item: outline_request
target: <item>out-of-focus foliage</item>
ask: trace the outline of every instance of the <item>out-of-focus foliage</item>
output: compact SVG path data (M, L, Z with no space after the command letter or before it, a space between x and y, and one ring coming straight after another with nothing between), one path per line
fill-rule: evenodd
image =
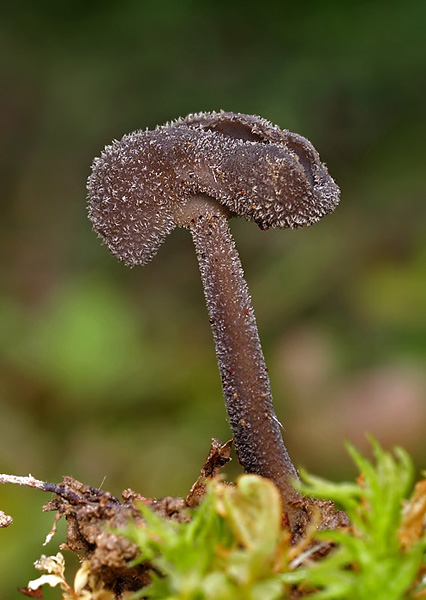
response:
M308 560L306 566L284 575L283 580L289 583L299 583L304 590L316 590L309 598L320 600L399 600L422 597L425 593L424 566L426 539L424 531L425 505L425 480L419 482L410 500L406 499L412 492L413 466L409 455L400 448L395 448L395 457L384 451L373 439L373 445L376 465L367 460L352 446L347 447L360 472L357 483L352 484L346 483L336 484L305 474L304 491L311 495L332 500L338 503L348 515L351 525L348 530L321 532L316 535L319 540L335 543L337 547L328 557L313 564Z
M140 562L147 560L153 565L152 584L136 596L161 600L172 599L229 599L254 600L262 598L266 600L278 600L282 597L283 585L275 576L286 563L290 536L281 528L282 512L279 493L273 483L254 475L243 475L235 488L225 483L217 483L209 492L199 507L193 511L190 523L177 523L154 514L147 506L140 506L147 527L141 528L131 524L125 533L137 546L140 551Z
M0 21L0 204L0 472L32 473L43 479L59 480L64 472L99 487L102 481L113 493L128 485L148 495L184 494L197 474L212 436L229 437L214 353L193 249L187 232L175 231L150 265L132 271L117 263L91 231L85 212L85 185L91 162L104 145L130 131L150 127L193 111L221 109L257 114L311 139L342 189L341 205L334 214L308 230L260 232L251 223L232 223L253 298L279 416L285 424L286 441L294 461L320 473L342 473L349 465L340 450L345 437L362 446L365 431L373 433L386 445L399 443L407 447L420 465L424 464L426 324L426 206L424 193L426 64L426 5L423 0L352 2L238 2L182 0L56 3L23 1L4 5ZM0 507L16 519L0 540L0 571L6 591L13 562L12 529L25 535L30 561L35 558L40 531L25 528L26 508L17 490L0 489Z
M127 533L140 549L141 559L150 561L155 569L151 586L140 595L157 600L185 599L227 599L241 598L278 600L293 597L288 586L297 586L300 596L324 600L399 600L422 597L425 591L423 578L426 541L424 530L425 504L425 481L419 482L410 500L405 499L412 494L413 466L409 455L399 447L395 451L395 456L385 451L373 440L375 464L369 461L350 445L348 449L360 472L357 482L336 484L305 474L306 485L302 487L307 494L332 500L347 512L351 526L342 530L313 533L313 538L292 546L281 528L279 497L272 483L252 475L241 476L236 488L217 483L189 523L173 523L150 513L148 507L143 510L148 525L144 528L130 527ZM321 545L324 550L330 541L337 545L327 556L321 558Z

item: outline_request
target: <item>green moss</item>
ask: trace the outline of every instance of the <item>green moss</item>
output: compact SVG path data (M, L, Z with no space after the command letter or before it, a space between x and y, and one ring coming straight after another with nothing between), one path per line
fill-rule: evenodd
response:
M141 591L139 597L161 600L275 600L308 596L316 600L400 600L418 597L426 588L422 581L426 544L423 521L426 510L425 486L418 485L411 501L405 500L412 492L413 468L409 456L400 448L396 448L393 455L384 451L373 441L375 464L362 457L352 446L348 449L360 472L357 482L334 484L303 473L303 493L333 500L348 514L352 526L344 530L314 532L310 540L292 546L288 532L281 527L281 509L279 495L271 482L253 475L243 475L234 486L216 481L210 487L201 505L191 512L188 522L175 522L158 516L145 506L141 507L147 527L129 526L125 534L137 544L140 551L140 562L149 561L152 566L152 584ZM329 547L330 543L336 546L323 557L315 559L315 550Z
M424 512L417 514L418 507L417 494L412 502L405 500L412 489L413 469L409 456L400 448L395 449L394 456L385 452L372 440L376 460L374 465L358 453L352 446L348 445L348 449L361 474L355 484L332 484L305 474L303 491L308 494L334 500L347 512L352 527L345 531L318 532L317 540L333 542L338 546L325 559L287 573L282 576L283 581L301 584L306 588L316 590L311 597L317 600L333 599L358 600L399 600L416 597L409 592L419 586L426 592L426 587L420 583L426 543L423 526Z
M281 509L279 495L274 485L270 482L253 475L246 475L240 478L236 487L217 482L212 485L200 506L191 513L192 518L188 523L177 523L160 517L144 506L140 507L148 525L142 529L131 524L126 533L140 547L140 562L147 560L153 565L152 584L141 592L141 596L154 599L210 599L273 600L282 598L284 585L275 575L284 568L285 554L281 550L289 535L281 529Z

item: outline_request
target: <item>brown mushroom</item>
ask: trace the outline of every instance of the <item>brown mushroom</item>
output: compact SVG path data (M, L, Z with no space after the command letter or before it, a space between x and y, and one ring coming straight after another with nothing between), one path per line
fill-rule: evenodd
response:
M94 162L88 185L90 200L89 214L95 229L114 254L128 265L143 265L153 258L164 238L177 226L188 228L194 240L212 329L228 415L239 460L246 472L259 474L273 480L281 492L285 509L294 525L297 495L290 482L298 477L282 439L280 423L275 415L269 381L250 298L239 257L228 226L228 218L238 215L255 222L262 229L273 227L302 227L312 224L335 208L339 200L339 190L310 142L299 135L283 130L259 117L220 111L192 115L149 131L135 132L108 146Z

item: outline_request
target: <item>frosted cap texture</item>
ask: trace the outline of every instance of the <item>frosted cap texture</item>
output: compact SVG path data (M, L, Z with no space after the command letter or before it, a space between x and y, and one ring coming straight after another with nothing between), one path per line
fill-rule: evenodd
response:
M145 264L154 256L164 239L177 225L176 213L196 195L206 195L223 205L232 213L253 221L263 230L270 227L295 228L310 225L334 210L339 201L339 189L313 146L306 138L279 128L261 117L221 111L193 114L151 130L134 132L106 147L92 165L92 173L88 180L89 200L89 215L95 230L118 258L130 265Z

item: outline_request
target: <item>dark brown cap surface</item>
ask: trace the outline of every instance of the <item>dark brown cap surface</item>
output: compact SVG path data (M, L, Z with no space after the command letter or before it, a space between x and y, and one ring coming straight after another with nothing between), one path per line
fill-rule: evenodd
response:
M108 146L94 162L88 183L89 195L89 213L95 229L116 256L128 264L146 264L155 254L166 236L177 225L176 210L190 202L192 196L205 194L224 206L232 213L254 221L263 229L270 227L302 227L314 223L337 206L339 199L339 190L311 143L303 137L281 129L259 117L220 111L191 115L151 131L135 132Z

